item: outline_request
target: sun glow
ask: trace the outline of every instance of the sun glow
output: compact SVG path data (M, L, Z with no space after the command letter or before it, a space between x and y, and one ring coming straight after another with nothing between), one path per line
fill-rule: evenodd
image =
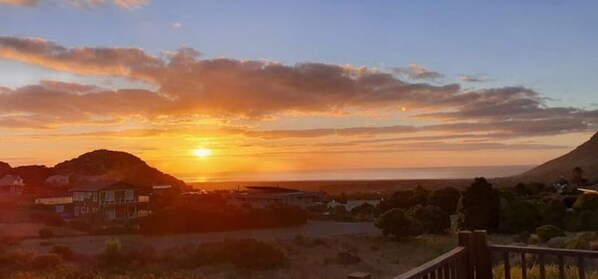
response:
M196 148L198 149L193 149L192 152L194 155L200 158L205 158L211 156L212 152L212 150L211 149L203 148Z

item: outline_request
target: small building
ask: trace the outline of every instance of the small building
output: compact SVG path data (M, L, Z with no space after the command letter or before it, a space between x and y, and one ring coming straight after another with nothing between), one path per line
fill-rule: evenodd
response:
M9 174L0 178L0 195L20 195L24 192L23 191L25 184L23 180L19 175L13 174Z
M265 207L268 205L277 203L291 205L306 208L315 204L320 198L320 193L306 192L298 190L285 188L266 186L247 186L245 191L233 191L226 196L235 204L241 205L244 204L248 204L254 207Z
M139 188L123 181L105 180L88 181L81 186L71 189L74 212L74 216L79 217L90 217L94 216L103 221L113 221L117 220L124 221L136 218L146 214L149 210L149 196L141 194Z

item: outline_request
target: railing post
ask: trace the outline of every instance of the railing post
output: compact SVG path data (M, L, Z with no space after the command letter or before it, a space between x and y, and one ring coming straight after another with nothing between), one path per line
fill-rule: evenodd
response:
M460 231L458 235L459 246L466 247L466 256L460 259L459 260L457 279L474 279L474 271L472 263L475 256L473 252L472 246L473 240L471 231Z
M491 256L487 241L487 234L486 230L477 230L473 232L473 239L475 260L474 264L475 268L476 278L483 279L492 279L492 271Z

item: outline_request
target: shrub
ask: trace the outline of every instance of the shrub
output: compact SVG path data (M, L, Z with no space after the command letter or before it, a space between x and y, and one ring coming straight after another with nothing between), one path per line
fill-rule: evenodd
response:
M555 237L561 236L565 236L565 234L563 230L555 226L551 225L544 225L537 228L536 229L536 233L540 239L544 242L546 242L552 238Z
M569 238L565 244L565 247L569 249L582 249L587 250L591 248L590 242L591 243L595 238L596 240L596 233L594 232L581 232Z
M527 243L530 236L530 235L529 231L525 230L527 231L523 231L514 236L513 241L523 243Z
M67 260L68 260L72 259L73 255L73 253L72 249L66 246L59 245L55 245L57 246L52 247L50 251L51 253L59 255L62 259Z
M121 242L117 239L110 239L105 242L105 246L104 251L100 254L98 256L99 263L101 266L108 267L112 268L125 266L128 262L126 257L121 253L122 249Z
M519 196L504 194L504 192L500 199L499 232L513 233L525 230L533 230L538 224L540 217L535 205Z
M336 257L324 259L324 263L327 264L352 265L353 265L357 264L361 262L361 258L358 257L349 252L340 252L338 253L337 253Z
M39 238L52 238L54 235L53 231L47 228L43 228L45 229L40 229L38 232Z
M402 209L395 208L387 211L383 214L376 220L375 225L382 230L384 235L394 235L397 239L401 239L410 236L419 234L423 232L422 224L417 220L406 214L406 212Z
M552 248L564 248L567 241L568 240L567 237L559 236L555 237L554 237L549 240L548 239L547 245Z
M598 194L583 194L578 197L576 201L573 205L573 209L576 211L594 211L598 210Z
M422 226L423 232L427 233L438 234L445 233L450 227L450 218L449 214L444 211L439 207L430 205L425 206L417 205L408 211L407 214L412 218L419 221Z

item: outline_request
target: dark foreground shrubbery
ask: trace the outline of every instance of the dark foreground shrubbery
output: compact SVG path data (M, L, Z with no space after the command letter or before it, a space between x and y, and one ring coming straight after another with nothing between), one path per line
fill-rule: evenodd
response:
M102 269L115 269L125 270L127 269L158 265L168 268L178 269L183 268L195 268L203 266L218 264L231 264L237 268L253 270L265 270L283 268L289 264L289 260L283 252L269 244L265 242L251 239L243 239L239 240L226 240L222 242L204 243L196 246L186 247L159 253L151 248L146 248L124 249L118 240L107 240L105 249L102 253L98 255L98 266Z
M274 204L266 208L239 207L223 204L214 206L185 205L168 208L147 217L140 221L141 232L146 234L165 233L178 233L231 230L261 228L293 226L307 223L307 214L302 208L278 204Z

